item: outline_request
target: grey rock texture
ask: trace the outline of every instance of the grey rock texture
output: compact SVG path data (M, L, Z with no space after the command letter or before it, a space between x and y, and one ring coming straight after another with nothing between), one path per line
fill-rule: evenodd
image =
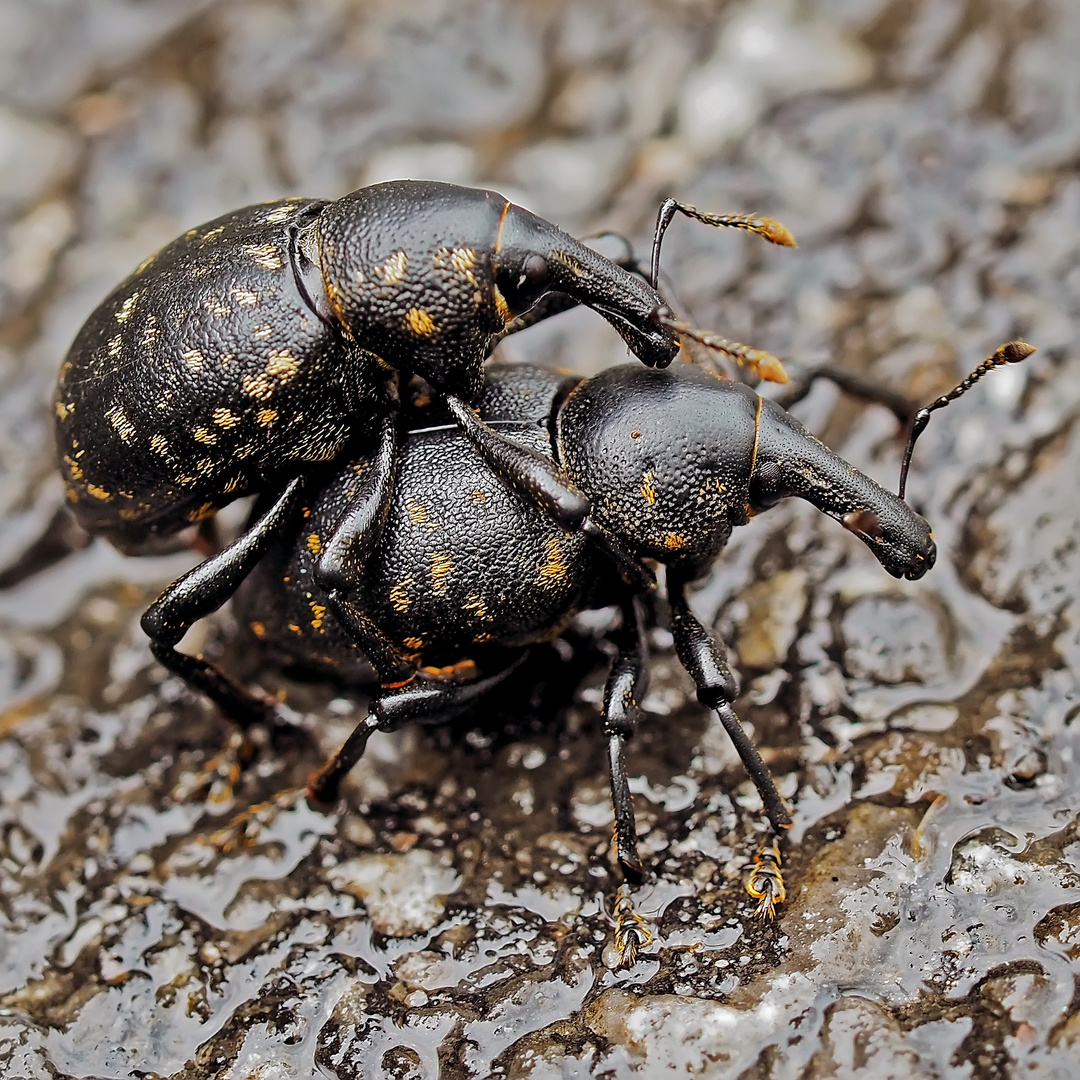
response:
M290 680L261 662L224 610L187 641L290 703L312 741L281 752L263 745L229 801L183 790L229 740L228 726L154 666L137 617L194 554L129 559L96 542L0 591L0 1074L7 1078L251 1078L683 1076L768 1079L1073 1077L1080 1048L1080 724L1080 8L1071 0L551 0L309 0L0 0L0 566L17 565L61 503L48 411L54 374L80 322L117 279L183 229L247 202L290 194L334 197L366 182L406 175L493 186L579 234L616 228L645 251L658 201L669 193L708 209L773 213L801 242L793 253L680 220L665 243L666 289L697 322L807 368L826 360L873 376L921 401L945 390L999 342L1022 335L1041 350L1022 367L999 372L932 424L919 448L908 493L936 527L940 561L920 583L894 583L853 538L805 506L781 506L738 532L694 606L731 644L744 689L737 707L797 811L784 862L790 897L776 923L756 923L742 883L760 837L759 804L718 724L697 708L662 627L654 632L654 680L629 763L652 882L634 894L658 939L627 972L605 964L615 874L598 710L603 664L548 657L515 713L373 739L340 818L300 808L279 816L256 847L221 856L205 841L235 811L305 777L364 709L363 697ZM900 455L893 418L819 384L797 413L832 446L891 487ZM510 340L501 352L589 373L624 358L623 342L596 315L576 311Z

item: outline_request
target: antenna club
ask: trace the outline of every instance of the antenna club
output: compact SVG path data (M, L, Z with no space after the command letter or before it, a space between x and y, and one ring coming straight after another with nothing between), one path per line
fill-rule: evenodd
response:
M1036 347L1022 340L1015 340L1004 344L997 349L994 355L995 365L1001 363L1017 363L1024 360L1037 351Z
M797 248L797 242L789 229L776 219L763 217L754 222L758 227L753 230L770 242L779 246Z

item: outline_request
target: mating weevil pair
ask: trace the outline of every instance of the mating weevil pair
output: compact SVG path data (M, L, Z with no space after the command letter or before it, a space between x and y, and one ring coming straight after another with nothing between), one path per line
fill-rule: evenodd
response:
M282 531L238 595L238 612L278 661L341 676L369 660L384 687L350 737L304 789L317 804L336 804L341 780L359 759L371 734L410 722L445 721L477 702L511 673L529 645L555 637L584 609L618 605L623 615L602 703L618 860L628 882L644 879L623 752L637 725L649 674L640 600L651 581L628 581L608 554L579 533L565 531L498 477L453 424L439 422L429 409L407 414L389 519L345 601L348 619L333 618L316 570L320 547L362 481L367 460L344 461L291 529ZM788 496L807 500L863 540L889 574L915 581L932 568L937 552L926 520L814 438L789 412L748 388L689 365L658 371L625 364L584 380L523 365L492 364L477 405L482 419L516 442L559 462L590 501L599 524L629 558L664 565L675 652L694 683L698 700L718 715L756 786L774 831L791 826L789 811L732 709L738 691L722 648L693 614L687 586L709 570L735 528ZM762 847L747 886L764 917L785 897L779 850L771 841ZM1003 346L953 392L917 414L919 423L994 366L1023 359L1032 348L1016 341ZM232 715L256 714L257 704L235 689L240 699L224 703ZM625 896L616 913L632 929Z
M643 559L665 563L676 648L704 703L716 710L743 758L776 829L789 824L788 811L731 709L736 687L722 654L688 608L685 585L709 568L734 526L788 494L808 498L864 539L890 573L917 578L933 563L933 546L923 519L819 444L781 409L740 386L690 369L665 373L682 332L766 370L773 358L690 328L673 317L655 289L660 241L674 210L790 243L786 230L765 218L707 216L670 201L660 211L648 283L493 193L403 181L364 190L331 204L301 200L239 211L179 238L113 292L82 329L61 372L57 403L58 440L72 506L86 527L129 549L169 536L247 491L264 493L256 519L238 541L169 587L143 619L157 657L242 723L273 718L273 707L237 688L211 665L174 648L188 625L221 605L254 568L268 584L247 614L273 636L295 634L279 652L301 648L329 663L362 651L385 685L366 720L308 787L314 798L329 802L373 730L452 715L477 699L514 666L513 651L555 635L586 605L615 602L624 610L619 653L604 697L619 860L629 880L642 877L622 749L633 731L647 671L637 594L654 580ZM565 386L532 369L496 370L484 381L482 364L498 337L577 301L608 317L648 368L623 368ZM450 423L409 430L398 406L400 374L421 374L439 395ZM760 861L750 886L766 911L783 896L778 857ZM466 660L478 663L474 678L446 680L420 669L441 665L461 674Z
M678 352L678 334L695 332L673 317L655 287L662 236L675 211L759 234L776 243L793 244L785 229L767 218L707 215L668 199L658 220L649 282L494 192L437 183L399 181L364 188L333 202L298 199L245 208L189 231L147 260L106 298L80 330L61 369L55 403L57 444L70 507L83 527L129 551L146 550L244 494L274 491L277 499L240 539L170 587L143 619L159 661L213 696L220 679L207 665L174 649L192 623L221 606L258 561L270 541L318 487L324 467L350 450L374 447L364 481L323 546L316 570L332 611L347 618L341 605L388 515L398 451L399 377L416 373L442 397L465 436L497 472L566 529L578 529L606 542L582 493L553 462L502 437L473 414L486 358L500 337L575 303L600 311L647 366L666 367ZM774 358L711 336L710 345L750 364L769 365Z

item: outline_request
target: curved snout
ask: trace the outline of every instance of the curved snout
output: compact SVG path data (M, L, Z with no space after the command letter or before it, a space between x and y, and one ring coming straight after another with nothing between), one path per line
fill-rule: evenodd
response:
M530 308L545 292L564 293L602 315L622 337L635 356L649 367L667 368L680 348L674 331L660 321L659 313L666 303L644 279L619 266L545 220L511 203L504 213L492 257L496 284L513 317Z
M863 509L846 513L839 518L844 527L866 543L886 571L895 577L918 580L935 564L937 551L928 522L896 497L882 489L882 493L892 502L880 501L876 510Z
M808 500L863 541L888 573L899 578L918 580L935 564L936 548L928 522L894 494L886 490L820 442L791 415L772 402L763 400L758 416L756 453L750 488L751 500L758 510L786 497L795 496Z

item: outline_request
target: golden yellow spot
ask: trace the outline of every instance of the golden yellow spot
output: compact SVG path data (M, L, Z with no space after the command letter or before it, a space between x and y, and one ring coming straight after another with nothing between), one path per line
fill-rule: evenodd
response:
M321 551L321 539L318 534L312 533L307 537L306 544L307 548L313 555L318 556Z
M300 626L293 623L287 624L287 628L291 631L298 634L302 632Z
M261 426L268 427L272 426L277 418L278 414L277 410L273 409L262 409L257 415L257 421Z
M428 519L428 508L426 504L414 499L409 499L406 504L406 509L411 523L417 525L426 523Z
M244 253L250 257L254 262L268 270L275 271L282 270L283 260L280 254L270 243L261 245L249 245L243 248Z
M326 607L311 600L310 605L313 614L313 618L311 624L312 628L316 630L320 630L322 626L324 616L326 612Z
M253 329L251 336L253 339L262 340L269 338L273 335L273 327L268 324L260 324Z
M649 505L654 505L656 498L656 489L654 483L654 475L651 470L643 473L641 486L640 490L643 497Z
M159 433L152 436L149 443L151 449L165 457L169 457L170 455L168 443L166 437Z
M466 497L466 501L472 505L477 506L483 506L487 501L488 496L485 490L477 490L469 493Z
M686 546L687 540L683 534L673 533L669 533L664 539L664 546L670 550L679 550Z
M474 680L478 674L478 670L474 661L467 659L443 667L425 666L420 669L424 674L433 679L446 682L460 682Z
M406 273L407 260L406 253L402 250L393 254L379 267L374 268L375 274L382 278L383 282L388 285L400 283L404 278Z
M638 430L631 431L631 438L635 439L640 438L642 433Z
M65 486L65 494L67 499L72 502L77 502L79 498L78 494L73 486L68 482Z
M58 400L55 404L55 413L59 420L64 420L74 411L75 403L70 403L66 404Z
M220 407L215 409L212 415L213 424L225 428L230 428L240 423L242 419L240 415L233 413L228 407Z
M472 613L474 617L480 620L488 620L490 617L484 599L478 595L472 594L463 606L465 610Z
M472 642L475 644L481 644L488 643L494 640L494 635L489 632L481 632L473 636Z
M266 368L266 375L277 378L283 383L290 381L300 369L300 362L286 349L279 349L271 352Z
M68 455L64 455L64 461L67 466L70 476L75 480L82 480L84 475L78 463Z
M266 634L266 627L262 622L254 621L249 624L251 630L257 638L263 639Z
M434 333L436 329L436 325L430 314L425 309L411 308L407 312L405 317L408 325L412 332L418 336L428 336Z
M204 242L214 239L224 232L225 226L221 225L203 234L201 238Z
M204 300L204 305L210 313L219 318L227 317L233 315L233 310L223 299L215 297L209 297Z
M406 591L414 582L413 576L408 576L393 587L389 594L392 605L397 612L404 613L408 611L411 606L412 602Z
M469 284L476 287L477 279L473 271L476 261L476 254L474 250L469 248L454 248L450 255L450 263L455 272L465 277Z
M568 571L562 548L562 538L558 536L553 536L546 543L545 560L539 568L538 573L533 583L542 588L548 588L555 587L565 582Z
M433 590L436 595L445 595L448 590L448 578L452 571L452 564L449 555L445 553L437 552L430 555L430 576Z
M205 503L189 512L187 516L189 522L194 523L200 522L209 518L215 513L215 506L211 503Z
M223 493L230 494L237 490L240 486L242 480L241 476L237 475L232 478L226 483L222 489Z
M116 358L123 352L123 340L121 335L116 335L108 340L107 346L108 354L111 358Z
M105 415L116 431L122 441L128 442L136 431L135 426L126 415L121 406L117 405L106 411Z
M497 312L504 324L508 324L512 321L513 316L506 301L497 285L493 285L492 288Z
M403 641L404 646L413 651L419 651L424 645L423 639L416 637L406 637Z
M195 440L207 445L214 445L218 442L216 433L209 431L206 427L200 426L193 429L193 436Z
M242 386L245 393L258 400L264 400L272 396L274 387L264 371L256 375L245 375L242 380Z
M100 500L105 501L109 500L112 496L109 492L98 486L93 484L86 484L86 492L93 497Z
M115 320L122 323L127 321L133 313L137 304L140 294L137 290L127 298L115 314Z
M201 474L208 475L216 470L218 463L215 459L207 458L203 458L198 461L196 465L196 471Z
M156 316L151 314L146 318L140 343L144 347L148 347L152 345L159 332L157 324Z
M205 358L201 351L193 348L182 353L181 357L192 371L197 371L201 369L205 361Z
M296 213L299 206L284 204L277 207L265 216L262 220L264 224L276 224L286 221Z
M259 303L259 293L239 286L234 286L231 291L231 294L238 304L242 306L253 306Z

